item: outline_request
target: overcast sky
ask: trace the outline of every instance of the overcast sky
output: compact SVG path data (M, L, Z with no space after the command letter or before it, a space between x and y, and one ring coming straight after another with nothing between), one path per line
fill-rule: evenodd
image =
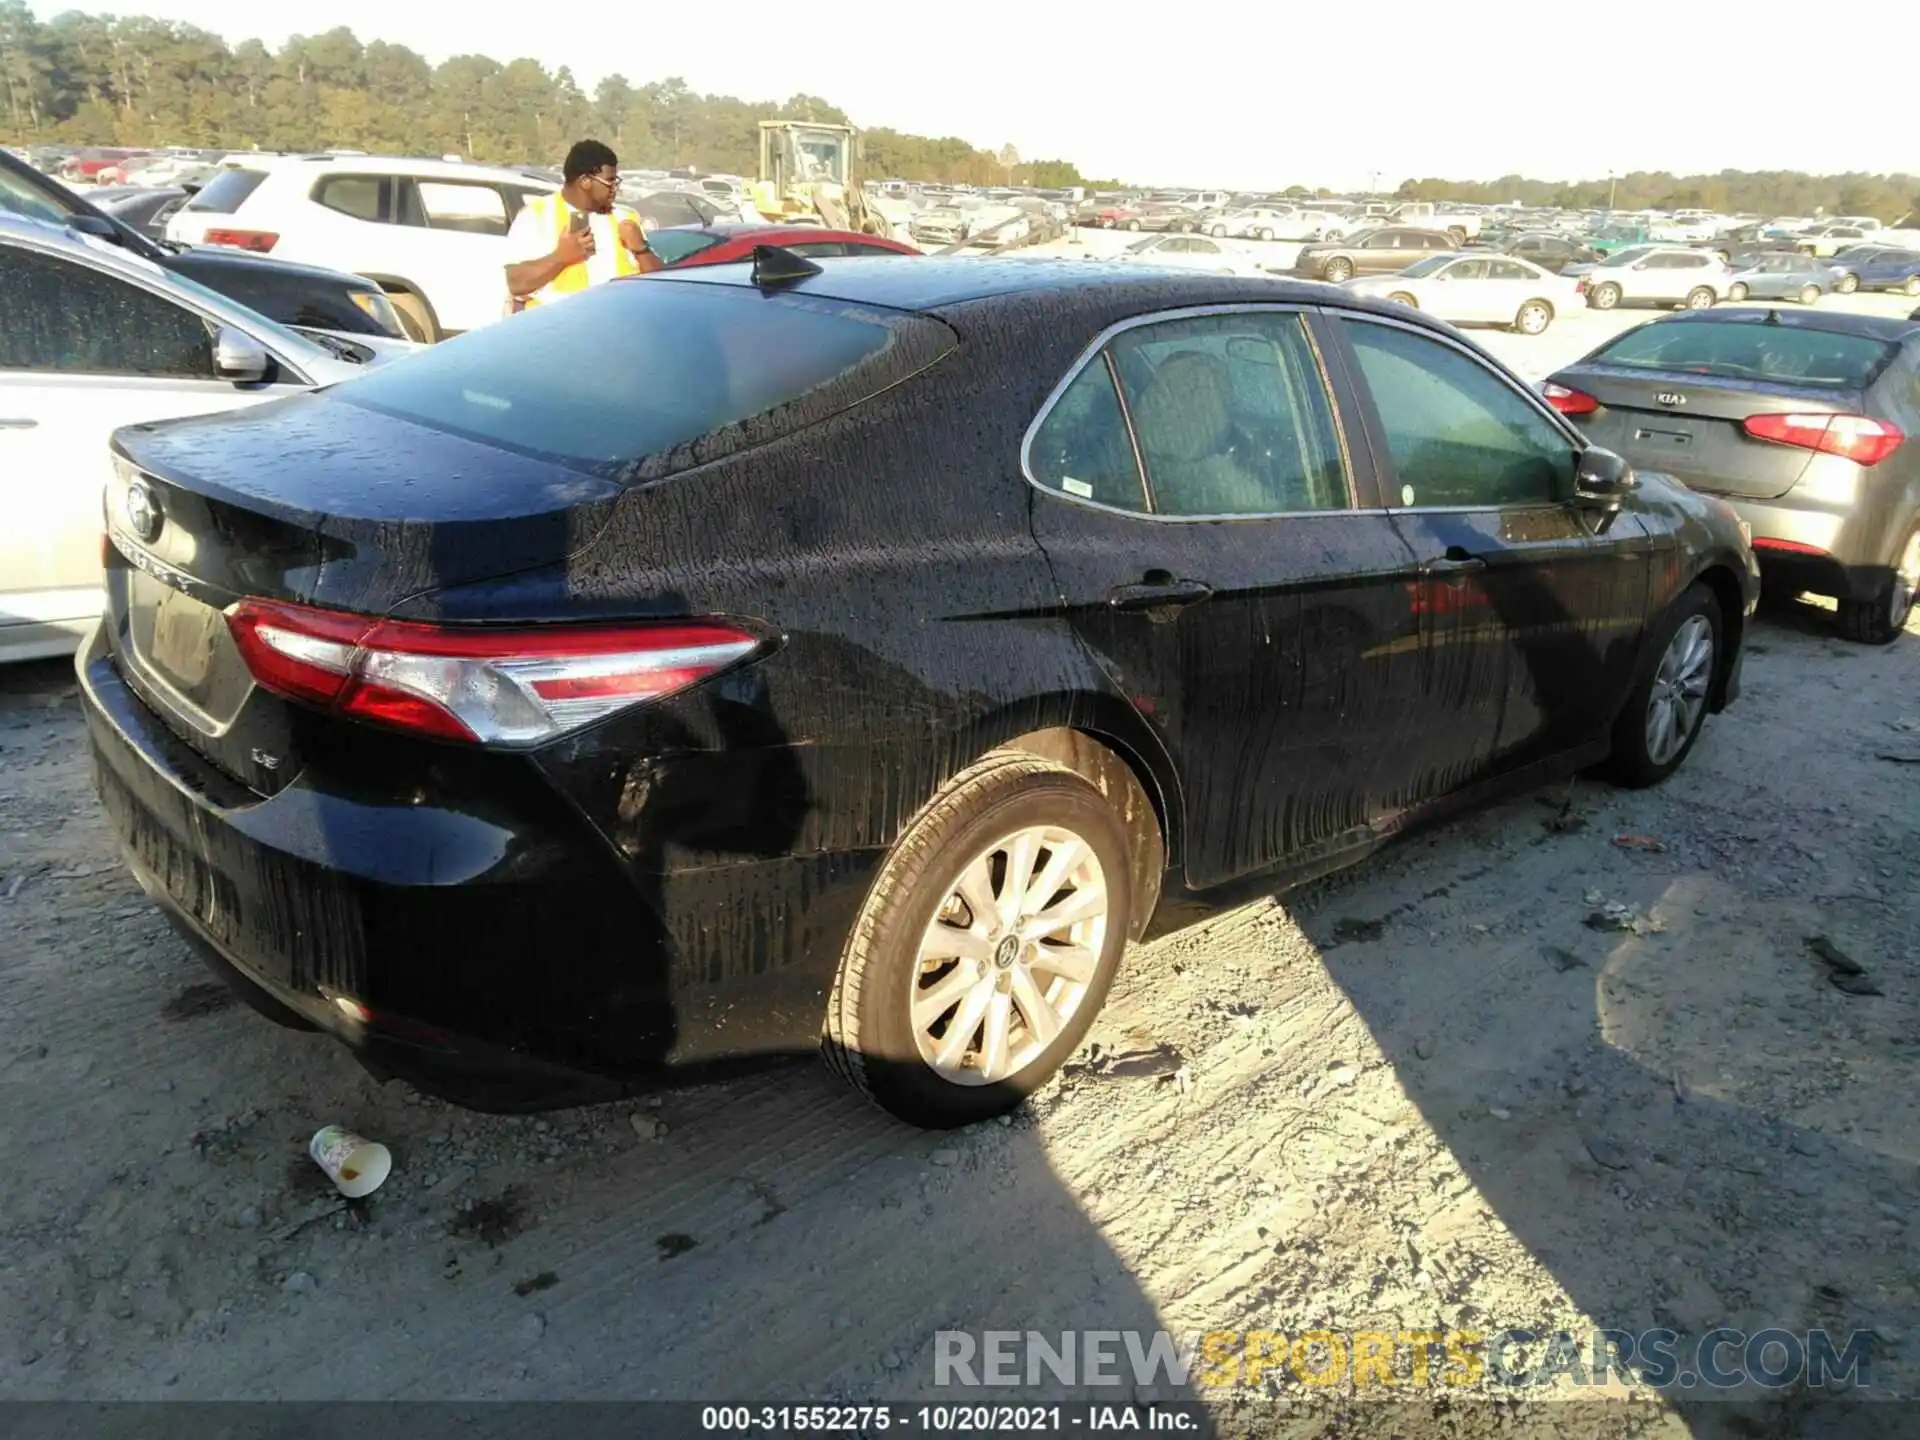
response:
M858 125L960 137L992 149L1011 142L1025 158L1069 158L1087 174L1146 182L1256 187L1300 183L1346 189L1418 176L1590 178L1638 169L1920 172L1920 2L1857 0L1841 9L1696 0L1599 0L1587 5L1515 0L1362 0L1340 5L1214 0L997 0L893 4L880 0L527 5L468 0L332 0L325 8L242 0L121 0L77 7L178 18L236 40L257 35L276 48L291 32L312 33L345 23L361 38L406 44L436 62L461 51L569 65L585 88L614 70L637 82L677 75L696 90L759 99L814 92L843 107ZM76 6L35 0L42 17Z

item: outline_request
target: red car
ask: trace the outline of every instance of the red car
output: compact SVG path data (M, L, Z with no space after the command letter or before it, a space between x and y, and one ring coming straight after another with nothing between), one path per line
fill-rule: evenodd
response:
M816 258L855 255L869 256L887 254L920 256L923 252L907 244L885 237L807 225L767 223L719 222L705 226L680 226L654 229L647 235L649 247L670 268L710 265L749 260L756 245L775 244L803 257Z
M105 169L117 166L121 161L137 156L144 156L152 152L128 148L87 147L79 151L59 168L60 177L69 180L96 180Z

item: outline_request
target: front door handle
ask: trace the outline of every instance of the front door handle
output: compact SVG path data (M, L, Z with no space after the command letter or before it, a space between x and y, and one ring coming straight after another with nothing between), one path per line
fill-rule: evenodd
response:
M37 419L21 417L16 418L0 417L0 430L24 430L36 428L38 424Z
M1482 572L1488 567L1485 559L1454 548L1441 557L1427 561L1421 569L1425 575L1453 581L1470 574Z
M1110 606L1115 610L1132 611L1149 610L1171 614L1186 606L1206 600L1212 593L1212 588L1203 582L1151 576L1143 583L1114 586L1108 593Z

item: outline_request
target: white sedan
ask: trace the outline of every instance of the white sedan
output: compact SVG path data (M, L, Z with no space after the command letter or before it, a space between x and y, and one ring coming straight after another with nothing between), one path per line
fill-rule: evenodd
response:
M113 469L109 438L120 425L197 415L251 405L342 380L415 347L371 337L296 332L124 250L31 219L0 214L0 295L7 296L6 323L0 326L0 497L7 519L0 531L0 663L70 653L101 612L102 493Z
M1576 279L1558 276L1514 256L1450 252L1425 258L1397 273L1348 280L1343 287L1357 294L1409 304L1450 322L1497 324L1531 336L1544 332L1558 314L1586 308Z
M1344 236L1344 228L1334 217L1297 210L1270 208L1251 208L1226 213L1217 217L1206 226L1207 233L1217 238L1229 237L1274 240L1310 241Z
M1260 264L1261 256L1230 241L1199 235L1169 233L1145 237L1130 244L1114 258L1121 261L1169 266L1218 274L1264 276L1268 273Z

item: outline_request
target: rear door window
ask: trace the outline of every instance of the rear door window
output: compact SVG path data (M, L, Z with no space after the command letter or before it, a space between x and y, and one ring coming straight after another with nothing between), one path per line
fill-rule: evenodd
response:
M1155 513L1173 516L1266 515L1345 508L1349 503L1345 470L1329 397L1301 315L1279 311L1195 317L1127 330L1112 342L1116 372L1129 403Z
M1573 442L1538 409L1492 369L1452 346L1395 325L1351 319L1343 320L1376 410L1400 485L1398 500L1403 508L1493 508L1545 504L1570 496L1575 448Z
M223 168L184 206L187 211L217 214L234 214L268 177L268 171L261 169Z
M420 179L414 184L421 212L428 228L488 236L505 237L509 222L505 200L497 188L483 184Z
M125 279L63 259L13 247L0 247L0 293L8 296L7 323L0 326L0 369L70 374L214 380L210 330L196 314Z
M324 207L358 220L378 223L390 217L390 182L386 177L347 175L334 175L322 178L312 190L312 199Z
M955 343L951 329L933 318L793 294L767 295L751 287L678 281L662 275L646 283L617 283L470 333L454 345L434 347L358 377L335 392L341 400L500 446L636 482L709 462L839 412L939 360ZM598 353L609 334L620 336L621 363L582 365L580 356Z

